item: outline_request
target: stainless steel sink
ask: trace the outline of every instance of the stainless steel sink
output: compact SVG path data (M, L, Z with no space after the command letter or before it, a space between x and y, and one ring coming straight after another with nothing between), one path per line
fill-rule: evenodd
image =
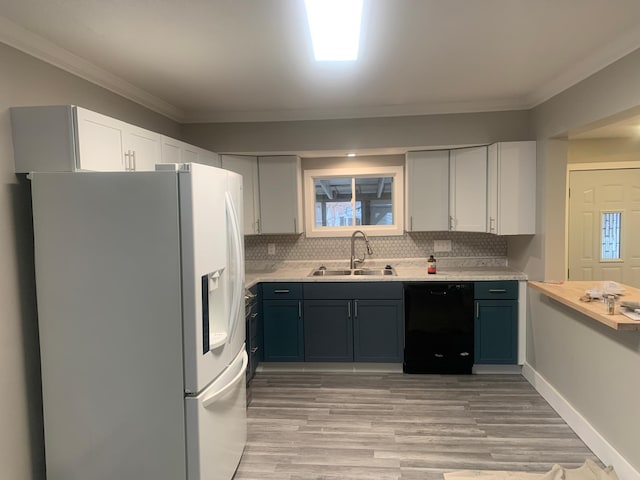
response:
M350 276L352 271L348 269L344 270L334 270L320 269L316 269L318 270L313 270L310 275L311 276Z
M396 276L396 271L392 267L386 268L365 269L361 268L355 269L341 269L331 270L324 268L315 269L308 275L314 277L323 276L321 277L334 276L349 276L354 275L358 276L362 275L369 276Z
M377 269L357 269L353 270L353 275L363 275L384 276L391 276L396 275L395 271L391 268L381 268Z

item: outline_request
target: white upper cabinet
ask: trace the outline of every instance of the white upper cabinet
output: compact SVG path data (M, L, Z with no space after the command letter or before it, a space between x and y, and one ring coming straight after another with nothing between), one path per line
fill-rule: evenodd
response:
M161 135L132 125L128 125L125 129L124 144L124 160L126 169L133 171L151 171L155 170L155 165L161 161Z
M406 153L406 222L406 231L447 231L449 227L449 150L435 150L433 151L414 151Z
M160 135L104 115L74 106L46 106L42 107L16 107L11 109L12 129L16 173L24 173L32 171L74 171L78 170L101 171L119 171L152 170L161 157Z
M199 163L221 168L221 158L218 154L170 137L162 135L161 140L162 148L161 163Z
M302 212L301 162L298 156L268 156L260 157L252 156L223 154L221 158L222 162L222 168L238 173L243 177L244 221L244 235L263 234L302 233Z
M244 235L254 235L260 233L260 224L259 211L260 213L259 198L258 159L256 156L233 155L221 154L222 168L235 172L241 175L243 179Z
M291 233L298 234L303 232L302 219L302 193L301 160L296 156L265 156L258 159L259 180L260 186L259 190L260 206L260 233L267 234L274 234Z
M76 168L80 170L99 171L118 171L129 170L125 165L124 127L122 123L115 119L81 108L76 109L78 156L76 164Z
M536 141L525 141L523 142L505 142L490 145L488 151L488 207L486 231L500 235L535 234L536 166Z
M449 197L450 219L450 231L486 232L487 206L487 146L450 150L450 193Z

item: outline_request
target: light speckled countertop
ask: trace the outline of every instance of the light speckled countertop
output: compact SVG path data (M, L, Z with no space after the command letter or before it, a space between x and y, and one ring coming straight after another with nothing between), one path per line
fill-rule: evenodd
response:
M386 265L391 265L395 270L397 275L393 276L350 275L346 276L323 276L313 277L309 276L312 271L323 265L330 269L348 269L348 262L320 261L251 262L247 264L245 283L248 288L260 282L331 282L428 281L480 281L503 280L527 280L527 276L523 273L508 267L504 259L448 259L438 262L437 274L427 274L426 259L376 259L375 261L367 260L357 268L382 268Z

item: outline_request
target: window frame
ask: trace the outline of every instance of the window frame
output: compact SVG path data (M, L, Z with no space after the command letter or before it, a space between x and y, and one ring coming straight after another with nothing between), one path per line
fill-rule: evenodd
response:
M362 230L370 236L400 236L404 234L404 168L400 166L382 166L378 167L342 168L310 169L304 171L304 203L305 231L307 237L350 237L355 230ZM394 221L393 225L359 225L339 227L315 226L315 206L316 202L315 179L328 179L338 177L346 178L379 177L393 177L391 191L392 209Z

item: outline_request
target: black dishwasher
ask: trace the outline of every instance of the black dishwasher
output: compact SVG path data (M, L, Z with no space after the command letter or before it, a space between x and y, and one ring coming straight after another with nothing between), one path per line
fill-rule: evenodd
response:
M422 282L420 283L406 283L404 288L405 316L405 343L403 371L407 373L434 374L472 374L474 337L474 283Z

